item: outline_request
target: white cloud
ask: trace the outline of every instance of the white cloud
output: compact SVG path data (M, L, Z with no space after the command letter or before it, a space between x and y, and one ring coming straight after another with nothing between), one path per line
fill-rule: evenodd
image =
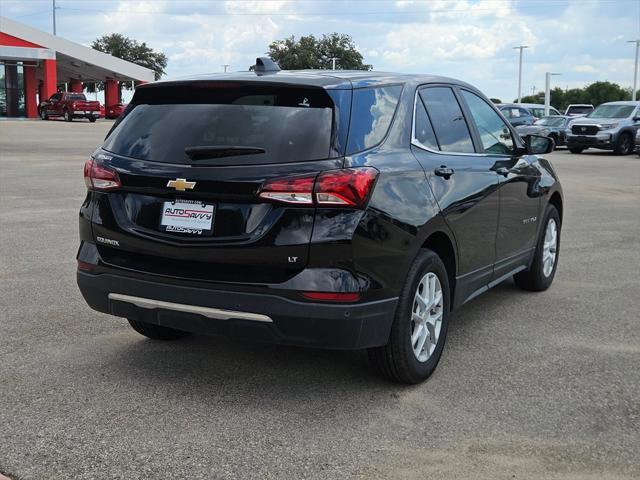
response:
M575 72L584 73L593 73L597 72L596 68L591 65L577 65L573 67L573 71Z

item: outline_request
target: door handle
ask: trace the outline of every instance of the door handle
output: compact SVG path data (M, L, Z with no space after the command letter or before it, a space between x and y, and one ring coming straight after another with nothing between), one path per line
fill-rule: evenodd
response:
M438 176L442 177L447 180L454 174L454 170L444 165L441 165L441 166L435 169L434 172L436 176Z
M495 170L497 174L502 175L505 177L507 177L510 172L511 171L507 168L505 167L501 167Z

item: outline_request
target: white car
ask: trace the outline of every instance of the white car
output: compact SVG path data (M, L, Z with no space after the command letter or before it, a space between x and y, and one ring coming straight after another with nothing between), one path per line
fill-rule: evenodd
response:
M566 116L578 117L582 117L587 115L594 110L594 106L590 104L569 104L565 111Z

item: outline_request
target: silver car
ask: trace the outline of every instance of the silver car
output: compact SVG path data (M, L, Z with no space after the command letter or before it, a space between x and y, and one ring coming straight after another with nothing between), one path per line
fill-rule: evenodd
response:
M579 153L588 148L594 148L613 151L615 154L626 155L633 152L636 135L640 127L640 101L618 101L601 104L588 115L571 121L569 131L567 135L567 146L572 153Z

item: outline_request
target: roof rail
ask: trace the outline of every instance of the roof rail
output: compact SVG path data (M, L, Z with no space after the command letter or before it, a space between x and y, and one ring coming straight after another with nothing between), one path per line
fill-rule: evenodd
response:
M254 67L254 70L257 75L272 73L280 71L278 64L268 57L256 57L256 63Z

